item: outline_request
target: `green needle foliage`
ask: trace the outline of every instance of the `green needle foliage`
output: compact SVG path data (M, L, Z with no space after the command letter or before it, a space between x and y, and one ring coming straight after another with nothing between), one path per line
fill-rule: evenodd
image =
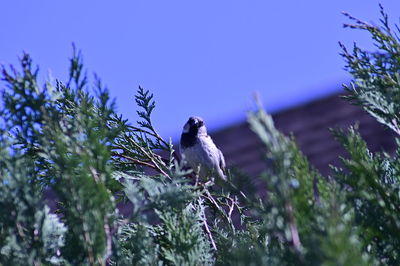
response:
M107 90L96 75L93 82L87 77L81 55L74 47L67 82L50 80L39 86L37 69L27 53L21 59L21 68L3 67L0 112L0 265L383 265L398 265L400 260L400 188L399 173L400 140L395 154L372 153L354 126L346 130L332 130L333 134L348 152L341 168L332 166L333 176L324 177L311 165L298 147L293 136L286 136L277 130L272 119L259 104L258 109L248 114L249 127L258 135L265 148L264 158L267 169L261 176L249 177L237 170L231 168L228 181L215 185L211 182L201 183L191 170L184 167L170 140L164 140L158 133L151 117L156 105L151 92L139 87L135 97L139 121L131 123L116 112ZM387 16L381 7L381 26L374 26L347 15L355 24L345 26L369 32L377 48L373 53L354 45L352 53L341 43L347 70L353 75L353 84L344 87L348 92L346 99L360 106L385 126L399 134L400 86L400 50L399 29L392 30ZM122 215L117 208L118 203L130 208L129 214ZM262 187L252 187L255 177L262 181ZM47 197L50 191L56 198Z

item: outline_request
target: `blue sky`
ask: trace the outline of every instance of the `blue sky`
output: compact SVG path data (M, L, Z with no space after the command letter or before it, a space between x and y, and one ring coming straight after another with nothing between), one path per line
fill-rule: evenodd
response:
M0 44L0 64L15 64L22 51L29 52L40 67L43 79L50 73L53 77L65 80L73 41L82 52L89 74L96 71L116 99L118 110L131 120L135 119L134 93L139 85L154 92L157 105L154 115L155 123L164 137L179 136L182 126L190 115L202 116L210 128L214 130L245 119L246 111L252 108L252 93L257 90L261 95L267 110L273 112L340 90L340 84L350 79L343 69L344 64L339 54L338 40L350 46L355 40L359 45L374 50L367 33L342 28L342 24L349 21L340 13L346 11L368 22L377 22L379 18L378 2L382 3L393 21L397 22L400 15L400 1L347 0L325 1L260 1L215 0L191 1L101 1L12 0L3 2L0 6L0 22L2 26Z

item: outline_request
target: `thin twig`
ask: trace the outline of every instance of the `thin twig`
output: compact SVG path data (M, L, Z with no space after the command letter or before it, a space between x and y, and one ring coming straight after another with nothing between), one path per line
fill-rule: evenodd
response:
M209 228L207 222L205 217L203 221L205 229L208 235L211 242L211 244L214 250L217 251L217 247L214 240L211 232Z
M162 139L162 137L156 132L151 132L144 129L139 128L134 126L128 125L127 126L127 127L134 131L135 131L147 134L152 136L156 138L160 141L167 147L168 147L168 143Z
M92 176L97 184L98 182L99 184L99 177L95 168L93 167L89 167L90 173L91 171Z
M298 232L297 227L293 213L293 209L291 204L289 203L286 204L286 209L288 213L290 224L290 228L292 237L292 241L294 248L298 251L300 251L301 247L301 244Z
M152 162L157 171L158 171L165 176L171 179L171 178L166 172L162 170L154 160L152 156L151 156L137 143L130 138L127 138L127 139L130 143L136 147Z
M94 256L92 246L90 245L91 241L90 236L88 231L84 231L83 235L86 243L85 243L86 245L88 256L89 265L94 265Z
M137 164L149 167L155 170L158 170L155 166L147 162L142 161L137 159L135 159L126 155L118 153L114 152L116 153L112 153L112 156L120 157L128 160L135 164Z
M110 227L107 221L106 217L104 217L104 230L106 237L106 263L109 264L110 257L112 254L112 236L110 231Z
M230 207L229 208L228 216L230 220L231 219L232 213L234 209L235 205L236 202L232 199L230 199L232 203Z
M169 147L169 143L168 143L156 132L152 133L154 132L147 131L147 130L136 127L134 126L128 125L126 126L134 131L135 131L147 134L152 136L159 140L162 144L163 143L166 148ZM180 160L180 158L176 152L175 150L172 154L177 161L179 162Z
M235 230L234 225L233 227L232 221L225 212L219 205L207 189L205 189L205 198L208 199L209 202L213 204L222 215L227 221L233 231Z
M235 190L248 202L249 200L247 196L238 188L230 181L226 181L226 182L229 186Z
M131 144L132 144L140 149L141 151L153 164L133 158L129 156L119 153L115 152L111 154L114 156L121 157L129 160L136 164L137 164L149 167L170 178L168 174L160 168L154 160L152 160L151 156L146 152L138 145L134 141L130 140L129 140ZM116 145L117 146L112 146L112 150L113 149L127 150L127 148Z

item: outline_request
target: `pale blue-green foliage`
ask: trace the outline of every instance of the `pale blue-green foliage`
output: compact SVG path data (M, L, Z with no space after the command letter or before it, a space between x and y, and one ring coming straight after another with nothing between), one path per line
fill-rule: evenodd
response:
M153 178L141 178L141 185L148 195L152 200L152 205L156 210L165 211L174 209L174 208L179 210L184 208L189 202L195 199L198 194L193 191L193 187L186 184L181 180L179 184L178 181L166 182L162 182L163 177L160 177L160 181Z
M41 187L34 183L26 182L34 172L33 163L23 158L18 158L18 154L10 155L8 150L5 149L5 143L2 142L0 162L0 210L0 264L5 265L44 264L59 265L65 262L61 256L61 248L65 245L64 236L67 229L66 227L55 214L50 213L49 207L45 205L42 196Z
M21 61L22 71L3 69L3 76L7 85L2 94L4 107L1 111L1 137L11 161L20 162L19 168L28 170L25 174L20 174L17 187L23 190L13 197L16 204L24 204L26 195L33 204L43 202L43 189L51 189L56 193L59 203L57 212L62 215L62 221L68 229L64 234L64 244L61 248L54 244L52 238L54 234L50 231L46 231L46 243L57 248L57 256L72 264L88 263L93 264L100 264L105 262L111 250L111 231L116 213L112 192L122 187L112 176L112 168L109 163L111 154L109 145L117 134L119 128L110 128L106 126L113 111L113 105L109 100L108 94L98 79L94 86L96 97L83 89L86 85L86 77L82 76L81 58L74 53L72 64L79 63L71 68L71 78L67 86L58 81L54 84L48 83L41 89L36 81L37 73L29 56L25 54ZM2 161L3 173L1 177L5 184L10 184L7 175L14 175L19 171ZM22 225L17 232L22 232L35 224L32 220ZM52 222L56 217L51 215L47 224L59 228ZM9 249L12 254L18 254L16 250ZM30 248L34 249L37 245L35 241ZM37 253L39 259L45 258ZM11 234L3 237L15 237ZM7 207L10 203L4 203Z
M130 180L124 181L124 192L133 205L133 217L139 216L136 218L140 219L140 212L144 210L171 211L175 209L181 210L200 195L194 191L194 187L189 185L182 180L177 180L173 179L172 182L163 176L150 177L142 174L137 182Z
M134 263L140 265L206 265L212 263L212 254L208 240L202 228L205 217L203 202L196 200L200 194L195 191L193 186L187 184L182 180L174 181L162 176L150 176L142 175L136 182L131 179L125 182L124 189L126 196L133 205L133 213L128 224L122 226L117 237L118 244L121 248L113 260L116 265ZM160 222L154 224L155 220Z
M400 77L399 73L400 69L400 56L399 35L400 31L396 24L394 31L392 28L387 15L381 5L381 26L376 26L355 18L350 15L346 14L356 24L345 24L345 26L355 29L359 29L367 31L371 36L377 49L376 51L368 51L355 44L351 53L342 43L341 46L343 51L342 54L346 62L346 68L353 77L353 81L351 85L344 88L350 93L346 98L355 104L362 106L366 111L381 123L387 126L398 134L400 134L400 107L398 103L400 100Z
M114 260L112 261L113 265L163 265L163 262L159 258L159 245L155 242L157 233L154 231L154 227L150 225L141 223L129 223L120 227L116 238L116 246Z
M314 234L307 236L311 241L315 241L316 246L310 248L308 258L310 260L319 257L322 265L378 265L375 260L362 249L362 243L359 234L361 233L357 227L354 227L354 214L355 210L351 206L347 204L343 192L338 188L334 188L332 197L329 202L323 202L319 209L315 214L316 220L316 229Z
M364 248L374 254L381 263L393 265L399 260L400 219L398 215L400 203L399 160L399 147L395 157L391 158L388 154L382 153L374 153L370 152L365 142L354 128L350 128L348 132L338 131L334 131L335 135L345 148L350 155L349 159L342 159L345 169L335 168L335 175L339 184L348 192L346 194L347 202L354 206L355 221L357 226L359 226L359 230L363 232L360 236L363 241Z
M390 155L383 152L374 153L369 150L367 145L355 128L351 128L347 131L334 131L334 135L341 142L348 153L349 158L342 158L344 168L334 168L337 181L346 191L346 201L354 207L355 224L360 232L360 236L364 250L373 255L380 264L397 265L400 260L399 240L400 222L398 214L400 210L399 149L399 140L396 141L396 153ZM362 107L379 122L393 130L396 134L400 134L400 119L399 115L400 107L400 41L399 36L400 30L398 26L391 27L388 17L381 6L381 15L380 26L375 26L348 15L347 16L356 23L345 25L351 28L365 30L370 34L377 49L376 51L366 51L355 44L351 53L342 45L343 51L342 55L346 61L346 67L353 77L353 84L344 87L349 93L345 98Z
M179 212L164 212L160 213L160 217L162 224L157 228L161 249L161 255L167 264L178 265L210 265L213 261L211 248L207 238L202 228L202 221L205 219L204 214L204 208L200 202L197 204L191 204Z
M253 242L244 247L240 244L233 249L234 265L244 265L249 263L255 258L258 263L268 263L284 265L332 265L337 261L341 265L367 265L372 262L364 250L357 234L357 230L353 228L353 209L346 203L334 184L323 177L310 165L305 157L298 148L293 139L285 136L276 129L271 117L262 110L249 114L249 122L251 127L257 134L265 145L266 151L265 155L268 163L268 170L263 178L266 183L268 192L266 200L253 201L250 208L255 215L261 217L261 221L254 226L249 227L255 236ZM248 235L244 240L251 241Z
M51 257L50 262L55 264L63 260L59 259L60 252L59 248L64 246L64 234L67 229L64 224L60 222L58 216L50 212L49 208L45 205L44 214L45 217L43 221L42 232L42 237L44 244L44 248L50 253L56 254L56 256Z
M300 215L299 212L293 212L294 216L298 215L297 219L301 229L303 224L308 225L309 219L313 217L313 212L312 207L320 201L325 199L327 195L326 191L329 187L329 183L310 165L295 143L294 139L285 136L276 129L270 115L266 114L261 108L258 112L249 114L249 123L251 128L260 138L266 146L266 151L265 158L269 163L268 171L264 177L267 184L267 188L270 192L269 196L271 201L281 201L281 204L287 208L303 209ZM283 210L277 210L276 206L271 208L271 213L277 213ZM314 189L313 181L317 185L318 191Z

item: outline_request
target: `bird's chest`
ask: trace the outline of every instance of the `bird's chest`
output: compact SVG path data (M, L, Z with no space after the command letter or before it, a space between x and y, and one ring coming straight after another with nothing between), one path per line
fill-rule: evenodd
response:
M182 152L182 153L185 158L186 162L190 164L192 168L196 168L199 165L204 166L202 167L212 168L213 164L213 158L215 157L216 149L215 145L211 142L213 141L208 142L207 139L197 139L196 143L193 146L184 148Z

